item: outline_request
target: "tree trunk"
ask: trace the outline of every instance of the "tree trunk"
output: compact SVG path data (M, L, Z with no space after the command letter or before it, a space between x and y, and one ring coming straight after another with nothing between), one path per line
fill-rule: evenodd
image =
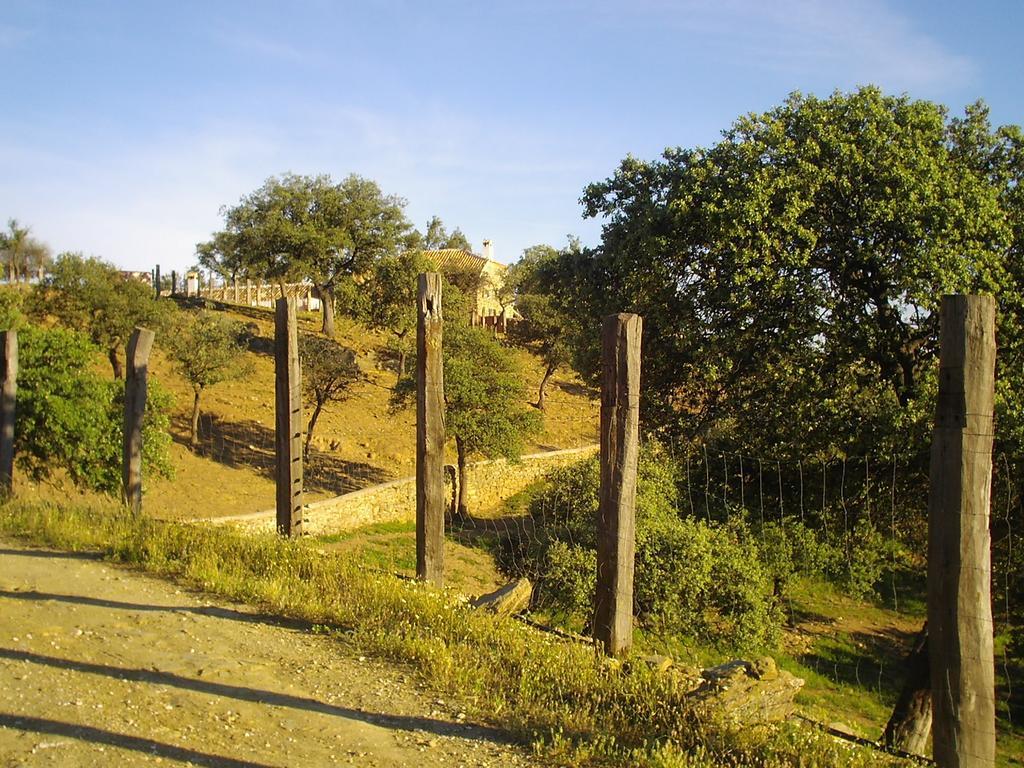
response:
M200 400L201 388L194 386L194 400L191 418L190 449L194 452L197 450L199 442L198 437L200 411Z
M280 292L280 298L286 298L286 287L285 282L283 277L278 279L278 284Z
M930 672L927 622L918 635L905 661L905 682L882 737L882 743L888 748L924 756L931 729L932 713Z
M303 457L308 457L315 425L322 411L323 403L318 401L308 423L306 437L303 452Z
M408 333L408 328L404 331L395 333L398 339L398 352L399 356L398 367L398 379L400 380L405 376L407 361L407 352L405 346L405 340Z
M118 345L111 345L108 350L108 359L112 367L113 373L115 380L122 380L124 375L123 368L119 355Z
M334 305L334 299L333 288L326 286L317 286L317 290L320 295L322 310L322 333L329 338L334 338L335 332Z
M467 493L466 449L464 441L460 438L456 437L457 457L458 487L457 515L463 519L468 516Z
M546 385L558 366L548 363L545 373L540 384L537 403L535 405L539 410L544 411L546 408Z

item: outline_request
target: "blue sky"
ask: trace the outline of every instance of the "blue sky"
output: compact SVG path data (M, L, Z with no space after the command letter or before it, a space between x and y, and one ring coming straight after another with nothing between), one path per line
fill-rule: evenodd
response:
M420 229L432 214L463 230L478 249L483 238L493 239L497 258L510 262L532 243L563 244L570 233L591 244L599 240L599 224L582 220L578 200L585 184L608 177L627 153L651 159L667 146L709 144L741 113L768 109L796 90L824 95L866 84L947 104L955 113L980 97L990 105L995 123L1024 123L1024 57L1019 36L1024 26L1024 0L925 1L865 0L566 0L219 2L60 2L0 0L0 59L5 107L0 114L0 220L16 217L53 248L101 256L128 269L182 268L194 262L194 246L221 225L220 209L281 172L365 175L408 201L407 214Z

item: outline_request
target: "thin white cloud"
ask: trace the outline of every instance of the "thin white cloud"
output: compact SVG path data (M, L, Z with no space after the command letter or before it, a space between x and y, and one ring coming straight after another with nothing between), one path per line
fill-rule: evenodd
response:
M891 90L931 91L969 84L978 70L970 57L947 49L882 0L702 0L646 0L633 7L649 22L652 16L661 23L670 24L696 37L681 40L682 46L710 49L720 61L727 58L758 68L805 75L813 71L845 84L877 83Z
M214 43L240 54L249 55L305 66L324 64L324 57L311 48L301 48L279 39L275 39L234 28L211 31L210 37Z

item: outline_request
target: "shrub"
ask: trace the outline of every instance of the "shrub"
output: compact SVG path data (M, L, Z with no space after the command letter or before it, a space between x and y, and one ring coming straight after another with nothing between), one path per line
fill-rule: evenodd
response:
M677 508L677 468L655 444L642 450L638 470L634 611L643 625L653 631L685 636L711 643L745 649L773 644L780 621L768 569L762 563L756 541L744 524L716 525L680 517ZM514 575L529 575L537 584L536 604L557 619L583 626L593 607L596 566L596 517L598 506L599 471L596 457L552 472L546 489L529 506L535 534L522 542L508 545L500 558L503 568Z
M876 586L892 568L905 560L905 554L896 542L884 535L867 519L860 519L848 532L837 534L834 546L836 551L830 575L850 595L858 599L877 596Z
M19 332L19 368L15 439L15 448L19 466L36 479L49 478L57 468L67 471L73 481L90 489L111 493L120 492L124 382L106 381L93 371L99 350L81 333L60 328L42 329L29 326ZM170 474L168 422L169 395L151 380L143 432L143 459L145 467L160 474Z

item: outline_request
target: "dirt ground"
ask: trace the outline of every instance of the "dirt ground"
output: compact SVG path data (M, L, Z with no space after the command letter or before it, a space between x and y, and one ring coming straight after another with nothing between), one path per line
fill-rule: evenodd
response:
M0 542L0 766L55 766L183 764L220 768L286 766L528 766L536 762L502 730L469 722L458 706L421 687L412 673L349 654L337 640L259 614L244 606L210 601L166 583L84 555L35 550Z

